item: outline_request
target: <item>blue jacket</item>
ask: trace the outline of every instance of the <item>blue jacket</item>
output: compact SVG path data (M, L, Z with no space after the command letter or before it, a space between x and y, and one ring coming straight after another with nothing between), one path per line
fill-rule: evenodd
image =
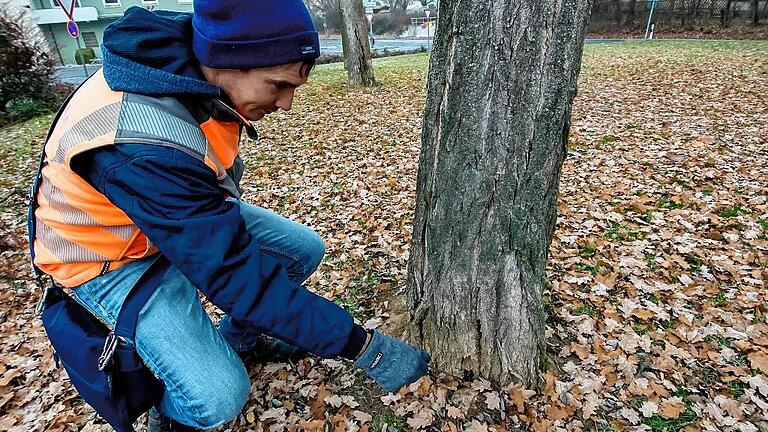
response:
M349 313L330 301L289 280L286 269L271 257L261 254L259 245L247 231L238 206L225 200L214 172L203 163L181 151L164 147L140 144L120 144L87 152L72 163L75 171L114 204L123 210L168 259L176 267L213 303L240 323L326 358L341 356L353 358L365 340L365 331L354 323ZM140 8L130 8L124 17L106 28L103 49L105 79L112 89L153 96L174 96L188 99L222 97L219 88L204 81L191 50L191 13L148 12Z

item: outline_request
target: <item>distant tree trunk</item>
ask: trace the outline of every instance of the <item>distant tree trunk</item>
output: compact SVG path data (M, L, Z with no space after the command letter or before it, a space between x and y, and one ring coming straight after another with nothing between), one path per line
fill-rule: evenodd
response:
M700 17L701 5L701 0L694 0L692 1L693 13L694 21L698 19Z
M668 19L672 20L673 22L676 16L675 14L676 4L676 0L671 0L670 7L670 11Z
M407 0L391 0L390 3L390 12L393 12L397 10L406 11L407 7L410 2Z
M371 60L372 57L368 37L368 23L363 10L362 0L341 0L341 7L348 48L348 54L345 60L345 64L347 71L348 81L349 87L370 87L376 85Z
M752 25L756 27L759 23L759 4L758 0L752 0Z
M725 14L725 18L724 23L725 21L725 27L728 27L730 24L731 16L732 2L731 0L727 0L726 5Z
M617 27L621 25L622 15L621 4L621 0L613 0L612 3L613 3L614 13L614 19L616 23Z
M418 177L413 242L408 271L409 332L412 339L432 353L435 367L459 375L467 369L494 381L506 383L516 379L529 386L536 381L544 348L544 319L541 296L545 281L545 263L555 224L560 171L566 151L572 103L576 90L584 37L592 0L502 0L491 3L484 0L442 0L435 42L431 56Z
M636 0L630 0L628 4L627 13L625 21L625 25L628 26L634 26L634 22L636 10Z

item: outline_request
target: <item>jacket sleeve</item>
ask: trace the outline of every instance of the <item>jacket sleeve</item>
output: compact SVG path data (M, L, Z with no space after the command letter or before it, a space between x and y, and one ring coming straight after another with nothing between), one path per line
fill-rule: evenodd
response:
M309 291L288 279L287 271L278 261L260 252L260 247L247 230L237 204L226 200L219 187L214 172L201 162L179 150L156 146L136 144L122 144L92 151L78 157L73 164L73 169L114 204L123 210L168 259L176 267L214 304L241 323L323 357L330 358L343 354L347 344L360 330L346 311L334 303Z

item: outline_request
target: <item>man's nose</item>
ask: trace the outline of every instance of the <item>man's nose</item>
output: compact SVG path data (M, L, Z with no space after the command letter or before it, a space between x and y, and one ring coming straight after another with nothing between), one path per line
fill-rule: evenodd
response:
M290 89L290 90L285 92L285 94L280 96L277 101L276 104L279 108L286 112L291 110L294 93L294 89Z

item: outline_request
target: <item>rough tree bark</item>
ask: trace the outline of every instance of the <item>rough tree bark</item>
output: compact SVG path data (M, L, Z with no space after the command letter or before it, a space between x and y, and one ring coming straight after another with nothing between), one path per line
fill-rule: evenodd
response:
M544 347L544 318L542 308L542 291L545 281L545 263L555 224L559 177L566 150L572 101L575 95L585 30L592 0L440 0L438 27L430 64L427 99L423 119L422 146L417 183L417 195L412 248L408 271L409 337L433 354L433 367L459 375L468 369L497 382L520 381L529 386L536 380Z
M346 34L348 53L345 59L345 65L347 72L349 87L370 87L376 85L371 61L372 57L368 37L368 23L363 10L362 0L341 0L340 4L343 18L343 22Z

